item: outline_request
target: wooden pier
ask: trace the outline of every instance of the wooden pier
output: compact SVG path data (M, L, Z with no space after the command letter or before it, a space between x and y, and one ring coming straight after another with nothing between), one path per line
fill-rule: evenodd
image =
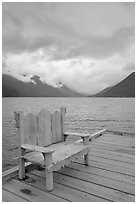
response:
M17 172L18 172L17 167L9 170L3 173L2 200L4 202L42 202L66 202L70 201L75 202L109 202L113 201L118 202L135 202L135 139L134 135L124 133L122 134L118 132L110 132L108 131L101 136L94 139L90 142L91 146L90 155L90 165L86 167L83 163L83 157L76 160L69 165L54 173L54 188L51 192L45 191L45 171L41 168L35 167L29 164L27 165L28 170L26 174L26 178L22 181L18 180Z

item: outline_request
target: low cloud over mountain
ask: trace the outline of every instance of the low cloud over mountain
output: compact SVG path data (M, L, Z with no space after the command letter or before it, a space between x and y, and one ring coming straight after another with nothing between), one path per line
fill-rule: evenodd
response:
M31 77L33 82L26 82L20 81L12 76L3 74L2 77L2 96L5 97L18 97L16 96L25 97L35 97L45 97L43 96L52 97L65 97L69 96L73 97L82 96L82 94L80 94L74 91L63 85L58 87L53 87L45 83L43 83L40 81L38 76Z

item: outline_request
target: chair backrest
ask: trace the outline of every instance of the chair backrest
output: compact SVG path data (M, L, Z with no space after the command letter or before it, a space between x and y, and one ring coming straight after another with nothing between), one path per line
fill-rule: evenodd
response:
M24 117L23 112L15 112L14 115L16 122L16 126L18 129L18 133L19 144L23 144L23 143L36 145L41 146L48 146L48 145L62 141L64 141L64 137L63 135L65 122L65 118L66 108L62 107L61 106L60 111L56 111L53 113L52 113L48 111L44 108L36 115L32 113L30 113L25 116Z

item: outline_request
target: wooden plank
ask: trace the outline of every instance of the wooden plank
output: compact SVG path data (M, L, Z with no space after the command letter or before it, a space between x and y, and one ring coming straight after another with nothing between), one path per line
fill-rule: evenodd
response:
M20 197L19 196L12 193L4 189L2 189L2 202L28 202L28 200L24 198Z
M45 166L46 168L45 169L46 183L45 181L46 185L46 189L50 191L53 190L53 171L49 172L48 170L48 166L49 168L52 164L52 154L46 154L48 155L44 155L44 160Z
M53 145L53 149L56 151L53 153L53 160L52 160L54 164L58 163L58 161L61 161L74 155L84 150L88 150L89 149L88 147L83 145L84 144L79 144L71 143L63 142L61 143L60 143Z
M20 149L20 146L23 142L24 144L24 122L23 124L24 120L24 116L22 111L18 111L20 112L14 112L14 117L16 122L16 126L18 131L17 133L18 137L18 145Z
M28 184L26 184L23 182L18 181L18 180L13 179L9 181L3 186L4 189L9 191L19 196L32 202L46 202L44 201L49 202L65 202L66 200L62 198L58 197L48 193L49 192L43 191L38 190L40 189L35 188ZM34 180L33 180L34 182L36 181Z
M44 108L44 109L41 110L38 114L38 124L39 130L38 145L41 146L47 146L51 144L52 144L52 138L51 123L51 113Z
M88 150L88 147L87 147L82 150L78 152L73 153L71 156L68 156L64 159L59 161L59 163L56 159L54 165L50 167L49 166L49 171L56 171L60 169L60 168L65 166L69 164L70 162L75 160L79 157L87 154Z
M24 178L25 176L25 162L23 158L21 157L24 156L25 152L25 150L21 148L21 144L24 143L25 138L24 131L24 117L23 112L19 112L17 113L15 112L14 114L16 122L16 126L18 129L17 135L18 137L18 156L19 162L18 160L19 164L19 178Z
M106 202L107 200L93 195L82 191L80 191L71 187L65 186L67 185L56 183L54 180L54 189L50 192L49 193L53 195L58 196L68 201L77 202ZM43 191L45 191L45 186L44 177L36 176L35 174L29 173L27 174L28 178L28 180L22 182L29 182L29 186L30 185ZM33 182L34 181L35 179L35 182ZM32 179L32 182L31 181ZM46 199L45 200L46 202Z
M91 151L88 153L92 156L99 157L99 158L103 158L114 161L118 161L122 163L126 163L127 165L130 164L134 165L135 163L135 158L130 159L132 158L123 157L122 155L118 156L120 155L111 155L103 152L99 152L95 151L97 152L93 151Z
M102 134L107 132L107 129L102 129L104 130L101 130L92 134L90 137L90 141L97 137L102 135Z
M101 130L90 135L89 139L90 141L94 139L95 138L99 137L100 136L108 130L106 129L102 129L104 130ZM79 143L83 141L84 140L80 139L75 142Z
M64 137L65 127L65 120L66 108L65 107L61 107L60 109L61 119L61 131L62 141L66 140L65 139Z
M114 144L119 145L117 144L124 146L131 146L129 145L134 146L135 146L135 141L131 141L133 140L127 141L121 140L114 138L109 138L107 139L102 137L102 139L103 140L99 141L107 144L111 143L109 144L113 144L116 145Z
M116 147L125 148L130 148L134 149L135 147L135 143L126 143L118 141L117 142L111 141L105 141L101 140L100 143L101 144L110 146L108 145L112 145Z
M112 147L106 146L98 145L94 144L96 145L91 145L91 149L93 147L97 149L104 150L108 150L106 151L113 152L122 153L126 155L130 155L135 156L135 149L123 148L122 147L120 148L121 147L111 146Z
M131 141L126 141L123 139L124 140L120 140L115 138L111 138L105 139L107 138L102 137L100 141L101 143L112 144L120 145L125 146L131 146L129 145L135 146L135 141L129 140Z
M91 144L91 147L94 146L92 147L105 150L111 151L109 152L113 151L127 154L134 155L135 153L135 149L131 147L125 147L113 145L104 145L99 143L97 144L98 143L95 143Z
M135 141L135 137L129 136L122 136L109 133L106 134L102 137L105 139L111 139L109 138L122 141L130 142L131 141Z
M25 161L23 157L24 157L25 153L25 149L21 148L18 149L20 149L19 158L19 179L21 179L25 178Z
M74 178L75 178L89 182L110 188L116 190L118 190L124 193L129 193L127 194L135 195L135 185L130 184L126 184L125 186L125 183L108 178L98 175L92 174L93 173L88 174L90 173L80 171L75 169L65 168L63 169L61 169L57 172Z
M133 162L135 158L135 155L130 154L126 154L121 152L116 151L118 152L112 151L111 151L98 147L94 147L94 145L91 149L91 151L96 152L94 153L98 152L102 154L105 153L103 154L108 154L114 156L118 156L123 158L124 157L132 160Z
M82 133L70 132L64 132L64 135L69 136L70 134L70 136L83 137L89 137L91 135L89 134ZM83 141L83 140L82 139L82 141Z
M91 145L95 144L93 145L95 145L107 147L123 148L135 149L134 148L135 144L133 144L133 145L129 143L127 144L120 143L120 141L118 144L118 139L116 144L116 142L112 143L114 142L103 142L101 137L99 138L95 141L95 139L92 143L91 141Z
M102 143L102 139L104 136L100 138L97 138L99 139L93 141L91 144L92 148L91 149L95 152L100 152L101 150L101 154L103 151L103 153L108 152L106 153L111 155L115 154L115 155L119 153L118 157L119 156L125 156L127 158L134 158L134 155L131 154L134 154L134 146L129 147L128 145L128 147L115 145L111 144L104 144ZM116 152L117 153L115 153L113 152Z
M135 169L135 165L134 164L126 163L119 161L112 160L107 158L103 158L95 156L94 156L90 154L90 160L99 162L109 164L114 165L125 168L134 170Z
M44 147L35 145L27 144L23 144L21 145L22 149L30 150L36 152L34 151L43 153L48 154L55 152L54 151L52 148L52 146L48 147Z
M110 171L115 172L126 175L129 175L134 177L135 175L135 171L131 169L128 169L116 166L111 164L107 164L95 161L89 159L89 166L93 166L96 167ZM81 158L77 158L76 162L80 163L78 162L82 163L83 159Z
M116 141L119 140L117 141L130 142L134 142L135 141L135 137L129 136L127 136L123 137L125 136L115 135L111 133L108 133L103 135L102 139L103 141L103 139L107 141L110 140Z
M37 145L38 131L37 120L37 116L31 113L27 114L24 118L24 143L29 144Z
M52 115L52 135L53 139L52 137L52 143L56 143L61 141L62 139L61 130L62 132L61 127L61 115L59 111L55 111Z
M50 150L54 151L52 155L52 164L50 168L50 171L55 170L57 170L63 166L70 163L72 161L78 157L83 155L87 153L89 149L89 147L82 144L69 143L65 142L61 142L59 143L55 143L57 144L50 145L49 150ZM44 166L44 158L42 154L38 152L30 152L25 155L26 160L35 164L40 164L38 165ZM48 147L44 148L48 150Z
M134 201L134 196L127 194L125 194L116 190L115 190L108 188L82 180L61 174L54 172L54 181L58 183L84 192L87 193L94 195L98 197L103 198L110 201L114 201L118 202L123 201ZM36 177L36 175L41 176L41 183L42 181L44 176L44 172L42 171L34 171L32 172Z
M72 202L107 202L108 200L98 197L95 196L84 192L78 190L73 188L68 187L62 184L55 183L56 189L56 194L62 197L67 199L68 200ZM55 195L55 192L54 193Z
M109 132L117 135L126 136L130 136L128 135L134 136L135 134L136 133L131 133L122 131L110 130L107 131Z
M124 196L123 197L123 193L120 192L109 188L107 188L103 186L98 185L88 182L74 178L68 177L70 176L60 175L58 174L55 179L56 182L61 183L65 183L65 185L81 190L85 192L93 194L97 196L97 195L103 198L113 201L134 201L134 196L128 194L124 194ZM119 194L121 195L118 195Z
M101 176L105 178L108 178L113 179L117 181L119 181L125 183L126 186L126 183L134 185L135 183L135 178L128 175L126 175L120 174L116 172L113 172L102 169L92 166L93 167L89 166L86 166L81 163L72 162L68 167L68 168L75 169L81 171L82 171L93 174Z

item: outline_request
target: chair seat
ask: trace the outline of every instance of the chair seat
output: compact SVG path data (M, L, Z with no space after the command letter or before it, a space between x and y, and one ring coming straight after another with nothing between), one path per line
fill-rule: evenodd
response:
M52 164L55 165L60 162L75 156L80 152L85 152L85 155L88 151L89 147L79 143L71 143L65 142L61 142L59 143L53 144L47 147L44 148L48 149L46 148L50 149L50 148L54 150L54 153L52 155ZM30 153L26 153L24 157L26 160L32 163L34 163L44 167L45 166L44 162L44 158L42 154L43 153L37 152L28 152Z

